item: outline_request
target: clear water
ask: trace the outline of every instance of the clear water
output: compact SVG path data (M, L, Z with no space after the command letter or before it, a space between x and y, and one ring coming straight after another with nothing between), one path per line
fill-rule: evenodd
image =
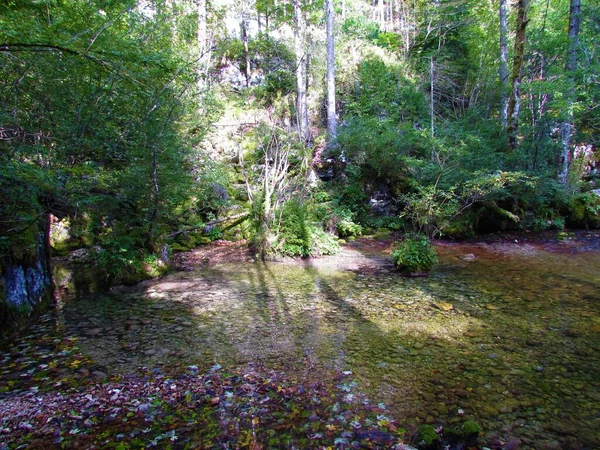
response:
M600 239L598 233L584 233L566 240L539 240L533 243L508 241L473 244L439 244L440 264L429 278L403 278L393 271L385 256L388 246L355 245L340 256L325 260L270 263L225 264L192 272L175 273L155 282L105 295L86 295L60 303L60 318L68 334L79 338L80 347L111 371L127 371L139 366L230 365L258 361L292 371L302 367L334 367L353 372L361 388L375 401L385 402L400 422L408 425L422 423L451 426L468 418L477 421L486 432L518 437L529 448L571 448L600 448Z

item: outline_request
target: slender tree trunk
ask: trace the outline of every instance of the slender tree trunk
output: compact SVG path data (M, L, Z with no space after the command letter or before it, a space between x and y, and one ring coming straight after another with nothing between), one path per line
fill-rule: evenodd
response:
M434 90L435 86L434 85L435 70L434 59L432 55L430 58L430 124L432 136L435 136L435 124L434 117L435 119L434 97Z
M528 23L527 14L530 0L518 0L517 7L518 8L516 30L512 75L512 91L508 101L507 109L508 125L507 123L508 147L511 151L515 149L517 145L517 138L518 124L521 102L520 96L521 90L521 74L524 57L524 52L526 40L526 27Z
M408 54L412 42L411 37L411 29L409 17L410 15L410 9L408 4L403 0L399 0L401 3L400 9L401 8L400 16L401 14L401 26L404 31L404 37L405 35L404 41L405 47L404 45L405 54Z
M336 141L337 133L336 107L335 100L335 58L334 35L334 4L333 0L326 0L327 31L327 91L327 118L328 140L328 148L334 146Z
M257 11L256 17L257 19L257 23L258 33L259 35L262 34L262 25L261 16L260 12Z
M244 18L240 24L241 32L241 36L244 48L245 68L244 72L246 81L246 87L249 87L250 79L250 63L248 43L247 26L247 22Z
M308 58L306 46L305 31L306 27L301 5L301 0L293 0L294 18L295 24L294 35L296 59L297 104L297 119L299 135L305 143L310 143L310 133L308 117L307 94L307 68Z
M499 10L500 50L499 80L500 84L500 120L503 128L507 128L508 122L507 110L508 104L508 80L507 33L507 0L500 0Z
M570 0L568 39L569 40L565 69L569 85L566 95L566 116L565 121L560 124L559 130L559 135L561 142L561 170L559 174L559 180L562 184L567 182L571 156L571 139L574 129L573 105L575 100L575 86L574 73L577 68L577 50L579 43L579 34L581 11L581 0Z
M196 7L197 5L197 36L198 58L197 65L198 87L202 89L206 83L206 73L208 65L208 58L206 54L207 44L207 21L206 0L197 0Z

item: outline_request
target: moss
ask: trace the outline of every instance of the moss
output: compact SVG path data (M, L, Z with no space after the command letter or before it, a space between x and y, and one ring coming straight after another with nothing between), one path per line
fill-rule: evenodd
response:
M168 265L164 263L161 259L153 256L146 259L143 264L144 268L144 272L148 277L152 278L156 278L161 276L168 271Z
M423 444L429 447L434 445L439 439L439 437L435 430L433 426L424 424L420 426L417 431L416 438L416 442L419 444Z
M176 239L176 243L188 249L191 249L196 247L196 240L193 234L191 233L182 233L178 235Z
M191 250L191 248L181 245L177 243L174 243L170 245L171 250L175 252L183 252Z
M65 256L73 251L87 246L82 238L73 238L64 241L52 243L51 245L52 256Z
M389 237L392 233L392 231L388 229L382 228L380 228L376 230L376 232L372 235L373 239L383 239Z
M481 429L479 425L473 421L467 421L462 425L461 429L462 433L465 438L469 438L475 436L477 436L481 431Z

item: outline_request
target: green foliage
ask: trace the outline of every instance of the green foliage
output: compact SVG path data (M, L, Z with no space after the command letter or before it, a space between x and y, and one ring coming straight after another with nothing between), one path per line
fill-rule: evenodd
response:
M277 239L277 243L273 249L277 254L288 256L298 256L305 257L336 254L339 250L339 246L335 237L321 228L315 218L312 208L309 203L304 202L297 200L290 200L284 206L279 219L279 225L276 231Z
M406 223L401 217L395 216L369 216L364 219L363 224L367 227L373 229L384 229L392 231L398 231L406 229Z
M402 271L408 273L429 272L438 261L437 252L435 248L426 236L420 235L416 235L407 238L400 242L392 253L392 257L396 266Z
M173 36L167 12L159 8L151 18L127 3L115 2L99 7L96 3L76 0L72 2L50 2L41 9L32 4L8 4L0 16L0 40L3 44L0 84L0 121L3 138L0 144L0 213L4 217L0 253L3 258L15 251L22 253L31 247L32 238L27 231L42 214L52 213L58 217L85 218L85 222L71 221L72 242L101 245L99 261L108 278L116 279L122 274L143 272L146 257L158 250L167 233L196 218L219 210L225 202L205 175L203 164L198 164L194 147L204 135L208 124L216 118L219 108L210 93L196 91L196 72ZM201 97L203 104L199 109L194 100Z
M293 73L287 70L274 70L266 75L264 82L264 92L263 97L270 103L272 103L273 99L278 96L283 96L295 92L295 79Z
M512 190L533 186L533 182L524 174L516 172L499 172L492 174L479 174L470 180L445 190L438 189L436 185L420 187L417 193L406 194L402 197L405 204L405 208L401 215L411 221L415 229L431 238L442 234L454 223L475 205L480 205L491 210L495 214L505 217L515 222L520 220L518 216L498 206L497 203L513 195Z
M248 58L251 72L258 72L264 79L256 91L258 96L270 104L279 96L284 96L295 91L295 57L285 44L269 36L260 34L256 39L251 39L248 43ZM216 52L219 59L225 59L237 64L241 71L245 73L247 63L244 45L240 39L229 39L221 42Z
M357 38L369 40L376 39L380 32L379 25L375 22L369 20L362 16L347 17L342 24L342 30L346 35Z
M417 90L416 84L405 77L400 66L388 65L380 59L372 58L362 61L358 70L358 83L342 96L345 114L351 117L371 117L382 121L387 119L395 124L402 123L408 123L412 125L413 121L427 120L427 106L423 94Z
M328 255L332 255L337 254L340 250L339 244L337 238L332 234L327 232L321 228L317 226L312 230L312 238L313 252L312 256Z
M600 195L593 192L587 192L573 196L570 203L571 211L570 220L574 224L588 228L600 228Z
M350 211L346 209L337 209L335 212L335 224L337 233L340 238L356 237L362 235L363 229L361 225L354 222L354 214Z
M278 241L277 250L281 253L288 256L298 256L307 257L312 254L312 237L311 228L307 206L297 201L293 200L286 203L283 209L279 220Z
M95 264L100 275L109 284L133 284L146 279L157 277L165 273L169 267L157 256L146 251L141 243L134 240L129 237L123 237L118 240L107 240L95 255Z

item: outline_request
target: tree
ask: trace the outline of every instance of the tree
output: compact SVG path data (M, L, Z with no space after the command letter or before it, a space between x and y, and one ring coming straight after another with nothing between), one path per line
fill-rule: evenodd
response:
M521 101L521 81L526 39L526 29L528 22L527 16L530 0L518 0L517 7L517 18L514 51L513 63L511 80L512 88L511 94L508 101L507 110L508 126L507 124L508 144L508 148L513 151L517 145L517 135Z
M302 141L308 144L312 140L309 124L307 93L307 78L308 56L306 40L306 24L302 7L301 0L293 0L294 22L294 48L296 56L296 80L297 90L296 113L299 136Z
M327 112L328 146L335 145L337 134L337 127L335 89L335 57L334 34L334 15L333 0L326 0L327 39Z
M561 158L562 166L559 173L559 181L566 184L568 176L571 149L571 138L573 133L574 127L573 105L575 100L575 80L574 74L577 68L577 52L579 41L579 35L581 8L581 0L570 0L568 38L568 45L565 70L569 85L565 95L566 105L566 119L559 126L559 132L561 144Z
M500 52L499 72L500 94L500 121L503 127L506 128L508 124L508 79L507 34L507 0L499 0L499 30Z
M0 266L20 265L25 271L40 261L29 250L48 240L47 215L76 218L82 222L90 244L100 245L100 267L117 276L141 270L143 261L152 252L160 253L169 226L177 223L176 209L194 196L193 180L189 171L193 141L203 132L202 119L194 115L194 133L184 132L195 111L196 63L187 59L190 52L175 45L170 9L144 10L118 1L99 9L94 2L77 0L40 6L11 6L0 15L0 134L11 137L0 141L0 215L6 219L0 226ZM31 231L39 229L46 233L42 241Z
M208 64L209 58L207 54L207 15L206 0L196 0L197 18L197 32L196 36L198 52L197 71L199 89L202 89L205 84L205 78L207 75Z

